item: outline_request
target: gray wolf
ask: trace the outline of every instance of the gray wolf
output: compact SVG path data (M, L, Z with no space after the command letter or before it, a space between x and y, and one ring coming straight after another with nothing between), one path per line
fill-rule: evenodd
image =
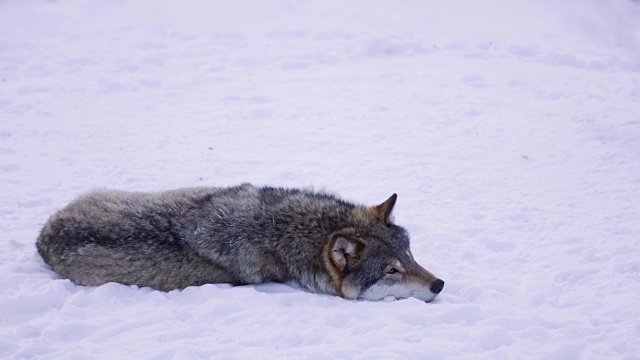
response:
M408 231L392 222L391 214L397 198L396 193L380 205L370 207L351 203L330 194L306 190L254 186L250 184L227 188L188 188L156 193L113 191L98 191L82 196L50 217L37 239L37 250L44 260L54 271L80 285L96 286L110 282L149 287L164 291L211 283L227 283L239 285L292 281L313 292L336 295L349 299L379 300L389 296L400 298L414 297L429 302L443 289L444 282L418 264L410 253Z

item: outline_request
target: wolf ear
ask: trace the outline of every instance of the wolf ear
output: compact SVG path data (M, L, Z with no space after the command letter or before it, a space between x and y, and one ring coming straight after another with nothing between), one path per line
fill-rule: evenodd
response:
M364 248L364 244L360 241L342 236L337 236L334 241L331 251L331 259L341 273L348 269L353 268L359 261L361 253Z
M379 205L371 208L373 214L379 222L389 225L391 220L389 218L397 199L397 194L393 193L386 201Z

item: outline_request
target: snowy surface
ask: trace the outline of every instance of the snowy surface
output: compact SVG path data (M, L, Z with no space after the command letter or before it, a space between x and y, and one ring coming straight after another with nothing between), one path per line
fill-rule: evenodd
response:
M0 358L152 358L156 359L235 358L592 359L640 359L640 20L640 2L628 0L434 1L212 1L124 0L68 1L0 0ZM283 284L240 287L209 285L167 293L115 284L86 289L59 278L47 268L35 251L35 239L46 218L80 194L98 188L151 191L191 186L247 183L328 189L356 202L375 205L397 191L396 222L410 230L415 259L448 282L437 301L429 305L414 299L390 302L361 302L314 294Z

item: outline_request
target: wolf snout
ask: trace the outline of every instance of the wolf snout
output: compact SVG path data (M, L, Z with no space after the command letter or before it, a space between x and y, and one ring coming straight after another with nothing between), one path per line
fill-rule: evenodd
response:
M432 283L430 287L430 291L435 294L439 294L442 290L444 286L445 282L443 280L439 279L436 280L436 281Z

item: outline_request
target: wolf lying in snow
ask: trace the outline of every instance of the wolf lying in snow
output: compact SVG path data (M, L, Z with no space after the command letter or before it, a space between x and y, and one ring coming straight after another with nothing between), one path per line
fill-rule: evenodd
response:
M44 261L57 273L81 285L98 285L110 282L150 287L165 291L210 283L230 283L236 285L294 281L314 292L337 295L349 299L379 300L389 296L400 298L414 297L426 301L432 301L443 288L444 282L420 266L414 259L409 248L409 238L405 229L392 223L389 217L397 198L396 193L379 206L369 207L352 204L325 193L302 190L244 185L228 188L190 188L157 193L139 193L115 191L101 191L84 195L50 217L38 237L37 248Z

